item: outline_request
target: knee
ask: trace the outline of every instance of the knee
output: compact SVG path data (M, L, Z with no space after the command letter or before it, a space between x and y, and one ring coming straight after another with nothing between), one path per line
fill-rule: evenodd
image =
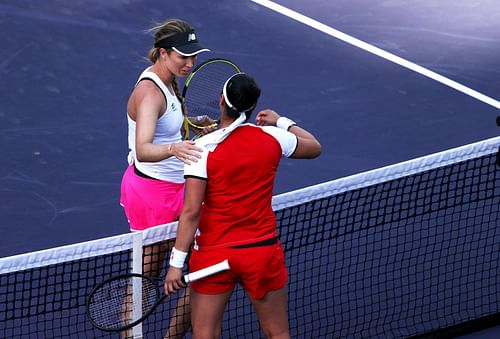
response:
M266 338L271 339L289 339L290 335L288 329L284 329L282 328L278 329L274 328L262 328L262 330Z
M196 328L194 325L192 328L192 338L195 339L219 339L221 336L220 326L219 328L214 328L210 329L206 328Z
M221 338L221 331L222 321L217 321L211 322L197 321L191 318L192 322L192 339L217 339Z

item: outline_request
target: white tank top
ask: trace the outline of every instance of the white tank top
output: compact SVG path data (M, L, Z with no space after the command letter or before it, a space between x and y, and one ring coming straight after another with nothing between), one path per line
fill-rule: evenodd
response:
M151 79L161 89L166 99L167 106L166 111L157 121L155 134L153 140L153 144L165 144L178 143L182 141L181 129L183 122L183 115L181 105L177 97L171 94L165 85L156 74L150 71L150 66L140 76L135 86L143 79ZM140 162L136 156L136 144L135 140L136 122L132 120L127 113L128 123L128 142L130 151L128 157L129 165L134 164L139 171L153 178L176 183L184 183L183 167L183 163L175 157L171 157L157 162Z

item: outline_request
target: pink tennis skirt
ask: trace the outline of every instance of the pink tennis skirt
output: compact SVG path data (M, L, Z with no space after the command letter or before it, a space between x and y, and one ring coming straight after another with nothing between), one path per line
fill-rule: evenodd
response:
M120 203L124 208L126 216L130 224L131 231L139 231L152 227L176 221L180 215L183 206L184 190L184 184L174 183L142 177L134 173L134 166L132 165L127 168L122 178Z

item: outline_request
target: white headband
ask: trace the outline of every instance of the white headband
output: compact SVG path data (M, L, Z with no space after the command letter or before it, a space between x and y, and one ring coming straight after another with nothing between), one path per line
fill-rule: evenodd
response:
M228 107L236 110L239 112L240 112L229 100L227 94L227 86L231 79L237 75L244 74L246 74L242 72L235 74L228 79L225 83L223 89L223 95L226 103ZM242 111L242 112L246 112L251 110L254 108L255 104L249 108Z
M227 96L227 86L230 80L235 76L242 73L237 73L230 77L225 83L223 87L223 95L226 103L230 108L234 108L235 109L234 105L232 105Z

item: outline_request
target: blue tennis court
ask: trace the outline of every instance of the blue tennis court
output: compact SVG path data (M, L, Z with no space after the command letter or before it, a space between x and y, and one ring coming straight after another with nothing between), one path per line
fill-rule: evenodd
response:
M500 130L494 121L499 114L500 72L500 10L495 0L461 1L420 1L410 4L401 0L310 1L276 1L224 0L215 2L91 0L58 1L4 0L0 5L0 24L1 30L0 71L3 80L0 84L0 146L3 163L0 174L0 213L3 233L0 251L2 257L125 233L129 228L119 201L120 180L126 165L127 148L126 101L137 76L147 64L144 58L153 40L145 31L156 21L178 16L196 27L201 40L213 51L199 58L224 57L232 59L261 84L262 94L259 108L271 107L316 133L323 146L323 154L315 161L283 161L275 187L277 194L397 163L497 136Z
M3 47L0 51L1 93L1 144L3 163L0 176L1 215L4 233L0 256L12 255L127 232L128 226L118 201L120 182L127 156L125 105L131 87L145 65L144 58L152 39L144 32L152 23L170 17L182 17L197 27L200 37L213 50L200 58L219 56L231 58L260 82L263 90L259 108L271 107L293 118L316 133L323 146L323 155L315 161L284 161L276 185L277 194L459 146L498 135L500 130L495 123L498 108L448 86L357 47L252 1L219 1L215 3L173 1L163 4L152 1L54 1L6 1L0 5ZM312 1L306 7L299 1L282 1L282 5L337 30L426 68L494 99L500 92L500 41L496 33L500 27L500 13L494 1L459 2L453 1L425 1L410 5L403 1Z

